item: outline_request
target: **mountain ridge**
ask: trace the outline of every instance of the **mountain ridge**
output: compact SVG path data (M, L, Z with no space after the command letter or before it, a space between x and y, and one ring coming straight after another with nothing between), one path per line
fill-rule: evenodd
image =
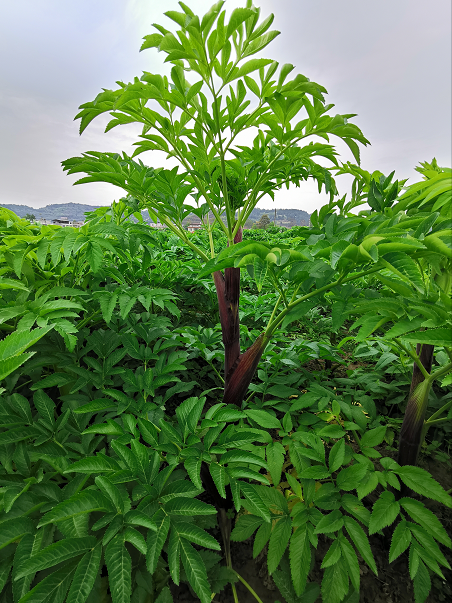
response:
M53 220L64 216L71 220L83 221L85 218L84 214L104 206L72 203L50 204L40 208L34 208L26 205L16 204L0 204L0 206L10 210L20 217L25 217L26 214L31 214L35 216L37 220L42 219ZM277 223L281 221L293 222L293 225L309 225L310 214L304 210L294 209L280 209L276 208L276 219ZM275 218L275 208L267 209L254 208L250 216L250 220L254 221L258 221L263 214L267 214L272 223Z

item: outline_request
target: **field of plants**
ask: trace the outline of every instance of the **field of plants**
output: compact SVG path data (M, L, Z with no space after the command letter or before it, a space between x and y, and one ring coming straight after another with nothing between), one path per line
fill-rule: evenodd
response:
M178 160L180 169L153 168L126 154L91 152L63 161L66 172L82 174L78 183L108 182L120 189L121 200L89 213L82 229L35 225L0 207L0 603L252 603L381 603L448 601L451 589L452 484L450 450L452 443L452 278L451 169L425 162L418 167L419 182L412 184L359 168L360 146L369 143L348 115L332 115L322 86L269 59L252 58L278 35L253 6L233 10L227 23L221 0L200 19L186 5L165 14L179 27L176 36L160 24L141 49L158 48L172 65L170 78L149 73L115 90L106 90L80 108L81 132L100 114L112 115L107 128L139 122L143 127L134 156L153 149ZM242 230L260 198L312 178L330 195L330 202L312 215L310 228ZM330 139L345 141L357 163L340 161ZM205 227L191 235L181 224L191 212L203 220ZM350 193L340 196L336 181L344 173L354 178ZM143 209L168 227L159 232L142 221ZM241 136L247 129L256 136L247 147Z

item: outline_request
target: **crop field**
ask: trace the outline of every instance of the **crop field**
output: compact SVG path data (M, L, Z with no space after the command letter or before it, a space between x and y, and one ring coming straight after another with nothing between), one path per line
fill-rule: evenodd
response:
M39 225L0 207L0 603L316 603L435 603L452 597L452 473L452 278L451 169L438 166L436 160L418 165L419 182L412 184L359 167L359 146L369 143L350 115L332 115L322 86L268 59L252 58L278 35L251 4L233 11L226 24L221 1L200 19L181 2L182 12L166 13L178 28L177 37L162 26L145 38L143 49L159 49L171 64L171 78L144 72L142 78L102 93L80 107L81 132L100 114L110 114L109 128L138 122L143 128L135 155L91 152L62 161L64 170L81 175L78 183L110 182L122 198L88 213L82 228ZM243 228L261 197L312 178L331 201L311 215L311 226ZM180 168L150 168L138 156L149 149L177 159ZM345 141L357 163L340 162L331 140ZM335 178L346 173L353 182L350 193L339 197ZM192 213L204 224L193 234L182 223ZM246 147L235 139L245 130L254 130L255 139ZM143 209L167 228L153 229L142 218Z

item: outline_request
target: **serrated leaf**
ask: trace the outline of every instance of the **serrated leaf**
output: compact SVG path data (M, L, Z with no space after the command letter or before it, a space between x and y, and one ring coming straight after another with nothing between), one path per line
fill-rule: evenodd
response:
M262 524L263 520L262 518L251 514L240 515L231 533L231 540L240 542L248 539L256 530Z
M155 572L159 558L167 537L170 526L170 520L169 516L160 511L158 516L154 516L153 520L154 520L158 529L154 532L148 532L147 539L147 544L146 567L151 575Z
M415 603L424 603L427 598L429 593L431 589L431 582L430 575L424 563L420 560L419 566L413 581L413 587L414 591Z
M339 559L337 563L325 569L321 587L322 597L322 603L341 603L348 591L349 587L349 583L348 574L343 560Z
M408 547L411 541L411 533L409 529L405 520L401 520L394 531L392 536L390 549L389 554L389 562L391 563L405 551Z
M297 596L300 596L304 591L306 584L308 573L309 575L311 560L311 552L310 543L307 530L302 527L298 527L291 536L289 551L290 566L293 585Z
M266 503L260 496L257 490L253 485L246 482L241 482L240 485L241 492L243 493L247 501L251 504L254 514L259 516L263 518L265 522L271 523L271 516Z
M124 518L124 522L133 525L138 525L153 530L151 531L156 531L157 527L155 523L149 516L142 512L137 510L131 510L126 514Z
M351 539L360 553L364 560L373 572L378 575L376 564L372 553L368 539L364 531L355 520L346 516L344 518L344 525Z
M226 469L222 466L217 463L211 462L209 466L209 470L218 492L222 498L226 498L226 492L225 488L226 480Z
M253 547L253 558L256 558L259 553L260 553L267 543L270 537L272 529L272 526L270 522L266 523L263 523L258 530L255 536Z
M345 456L345 443L344 439L341 439L335 443L330 452L328 461L329 465L329 469L331 474L338 470L342 466Z
M336 482L339 489L349 491L356 489L368 470L368 467L362 463L357 462L351 466L341 470L336 479Z
M285 450L280 442L272 442L266 446L266 454L268 466L272 480L274 486L277 487L279 485L281 478L281 474L284 461L285 454Z
M93 473L117 471L121 470L120 465L112 458L100 453L95 456L86 458L71 464L65 473L77 472L80 473Z
M287 547L292 533L292 522L290 517L286 516L277 521L273 528L270 538L267 561L269 574L271 574L276 570Z
M344 523L344 519L342 514L339 510L335 510L327 515L322 517L315 527L314 534L329 533L334 532L342 528Z
M388 491L384 491L374 504L369 523L369 534L373 534L390 525L394 522L400 510L400 505L395 499L394 494Z
M69 585L78 565L78 561L73 561L66 564L40 581L34 588L21 599L19 603L63 603Z
M183 522L177 522L173 528L177 532L179 536L184 538L191 542L204 547L220 551L221 547L216 539L214 538L203 529L191 523Z
M100 568L100 563L102 551L101 546L95 546L93 549L85 554L80 561L76 569L69 591L66 603L85 603L93 587Z
M33 533L35 529L33 522L27 517L18 517L4 522L0 524L0 550L9 544L19 539L26 534Z
M370 430L365 432L361 439L361 447L374 447L382 443L384 439L386 433L387 427L383 425Z
M398 501L412 519L420 525L437 540L446 546L450 548L452 547L452 542L443 526L434 513L425 507L425 506L422 502L409 498L403 498Z
M207 579L207 573L201 557L194 547L183 537L180 542L181 559L189 582L191 586L200 599L202 603L211 603L211 593L210 586Z
M341 533L339 536L339 540L342 552L342 556L345 561L351 581L356 593L360 593L360 571L359 562L356 553L354 549L345 536Z
M329 471L322 465L314 465L303 470L299 477L301 479L312 479L317 480L326 479L330 477Z
M216 514L216 508L199 500L185 497L178 497L174 497L165 504L165 512L173 515L184 516L209 515Z
M263 410L245 410L245 414L252 420L262 427L269 429L281 429L281 424L279 420L271 414Z
M324 557L321 565L321 569L328 567L335 564L340 558L342 554L340 543L338 539L333 541L333 542Z
M452 499L437 481L433 479L427 471L419 467L416 467L407 465L399 468L394 468L393 472L397 474L407 486L415 492L431 499L439 501L448 507L452 509Z
M53 566L59 563L73 558L91 549L96 545L97 541L95 537L85 537L83 538L68 538L56 542L35 554L23 564L17 572L14 578L17 580L29 574L33 574Z
M132 588L131 579L132 562L129 554L121 537L116 537L108 544L105 550L105 560L107 566L110 590L112 599L112 603L126 603L130 601Z
M76 494L67 500L62 502L57 505L42 517L38 527L44 526L50 523L56 523L75 516L96 511L112 511L113 508L110 502L101 493L91 490L87 490Z

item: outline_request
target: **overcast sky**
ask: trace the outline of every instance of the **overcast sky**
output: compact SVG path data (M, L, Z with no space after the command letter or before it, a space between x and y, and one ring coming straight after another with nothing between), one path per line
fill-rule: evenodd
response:
M162 65L165 55L154 49L139 53L142 37L153 32L152 23L157 22L171 29L173 23L162 14L164 10L178 10L176 0L0 0L0 172L1 184L0 203L18 203L38 208L48 204L72 202L105 205L122 196L119 189L107 184L72 185L76 178L62 173L60 161L93 150L131 153L139 128L124 126L104 135L105 120L95 120L80 138L74 117L80 104L92 100L102 88L116 88L115 80L130 81L144 70L159 73L168 73L168 65ZM436 156L440 165L451 166L451 1L446 0L254 0L262 8L261 17L275 12L274 28L282 32L263 52L264 57L295 65L296 71L323 85L328 91L327 101L336 105L334 112L359 114L353 119L373 145L362 150L362 166L369 171L380 170L387 175L395 168L397 178L410 178L410 183L420 179L413 168L420 162ZM300 188L277 193L275 206L312 211L326 202L311 183ZM198 14L203 15L213 2L209 0L187 0L187 4ZM227 11L245 4L245 0L226 0ZM342 161L354 160L350 152L339 145ZM154 167L165 164L164 154L151 157ZM260 207L272 207L272 202L264 201Z

